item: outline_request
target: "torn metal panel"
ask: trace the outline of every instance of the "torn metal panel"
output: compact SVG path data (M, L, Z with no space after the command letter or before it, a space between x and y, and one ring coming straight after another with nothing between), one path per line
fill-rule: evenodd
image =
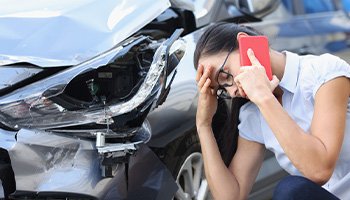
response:
M117 166L116 175L112 178L102 178L100 171L100 158L96 150L94 141L82 140L40 131L38 132L21 129L17 135L17 142L13 145L7 145L16 179L16 189L19 191L32 191L39 194L47 191L54 192L61 192L74 193L78 190L80 194L90 195L102 199L138 199L141 197L153 197L150 199L169 199L173 196L177 189L176 184L171 174L155 154L145 145L139 143L137 153L130 157L128 171L128 182L125 176L125 165L121 164ZM1 130L0 139L5 135Z
M153 0L125 0L107 1L102 4L99 0L77 1L62 0L44 1L29 0L24 2L20 0L4 0L0 3L7 6L0 6L0 43L2 47L0 50L0 65L6 65L21 62L28 62L43 67L76 65L91 58L92 57L111 48L124 40L158 16L162 12L170 6L169 0L159 0L155 4Z
M21 129L17 135L17 143L10 149L8 149L16 179L16 187L18 190L41 191L49 191L54 188L58 190L66 188L71 188L78 191L78 187L84 193L92 189L91 187L97 184L101 177L99 172L99 159L93 142L60 136L43 132L38 132ZM71 177L68 179L62 179L61 177Z

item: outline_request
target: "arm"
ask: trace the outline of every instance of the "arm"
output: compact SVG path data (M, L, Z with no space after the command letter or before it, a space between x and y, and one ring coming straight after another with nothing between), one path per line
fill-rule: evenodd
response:
M237 151L231 163L229 168L227 168L222 159L211 128L212 118L216 110L217 104L216 96L213 90L209 88L211 81L209 77L211 70L209 65L204 72L204 68L201 64L198 69L196 80L197 80L200 93L198 101L196 120L197 129L200 141L204 163L205 173L212 193L215 199L225 200L226 199L245 199L250 191L262 162L264 153L264 146L260 144L239 138Z
M248 51L248 55L251 61L253 66L242 69L242 73L235 78L236 83L241 85L241 90L244 90L247 95L259 108L262 114L275 135L279 143L288 157L297 169L307 177L317 183L321 185L328 181L332 174L339 155L344 135L347 103L350 93L350 79L341 76L326 83L319 88L315 96L314 115L311 124L310 134L308 134L298 126L286 112L271 92L274 88L276 81L269 82L266 77L264 69L255 57L253 53Z
M274 133L277 139L285 152L296 168L304 174L308 178L321 185L328 181L332 174L339 155L343 140L347 106L350 90L350 82L348 78L340 77L328 82L321 86L316 94L315 99L314 113L311 125L310 134L306 134L290 117L284 110L277 100L272 95L265 95L265 98L257 104L262 114Z
M209 186L214 198L222 200L231 199L246 199L253 185L263 160L265 149L263 145L258 143L249 141L239 137L238 140L238 145L236 153L231 162L229 168L227 168L222 159L211 128L200 127L198 129L198 133L201 145L205 171Z

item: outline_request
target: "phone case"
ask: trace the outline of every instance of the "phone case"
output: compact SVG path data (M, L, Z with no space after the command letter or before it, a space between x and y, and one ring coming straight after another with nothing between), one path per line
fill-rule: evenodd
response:
M272 71L271 69L270 58L268 40L266 36L242 36L238 38L239 46L240 58L240 62L241 66L250 66L251 64L250 60L247 54L247 50L250 48L252 49L256 58L258 59L262 66L264 66L266 73L267 77L271 80L272 80Z

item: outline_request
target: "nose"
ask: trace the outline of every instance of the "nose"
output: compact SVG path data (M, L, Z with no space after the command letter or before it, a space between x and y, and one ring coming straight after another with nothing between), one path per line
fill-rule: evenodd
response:
M226 89L229 94L232 98L237 97L239 97L238 87L234 84L235 85L230 86L232 87L227 87Z

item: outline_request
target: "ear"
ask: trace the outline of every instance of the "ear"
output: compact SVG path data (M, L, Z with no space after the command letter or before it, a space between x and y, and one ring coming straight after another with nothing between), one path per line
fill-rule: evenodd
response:
M239 38L242 37L249 36L247 33L243 32L239 32L237 35L237 42Z

